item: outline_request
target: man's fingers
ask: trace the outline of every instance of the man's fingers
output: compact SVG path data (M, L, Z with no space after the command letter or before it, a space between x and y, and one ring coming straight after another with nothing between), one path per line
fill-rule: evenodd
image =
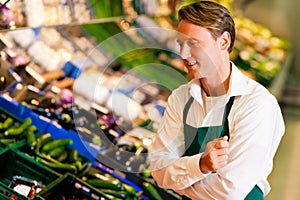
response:
M221 148L225 148L229 147L229 142L228 141L223 139L218 139L220 140L215 141L214 148L220 149Z

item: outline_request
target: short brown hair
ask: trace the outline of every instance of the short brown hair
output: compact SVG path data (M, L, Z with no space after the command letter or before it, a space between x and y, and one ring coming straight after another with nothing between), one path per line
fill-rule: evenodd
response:
M231 43L228 49L229 54L232 50L234 45L235 37L235 24L233 19L228 9L221 5L215 2L211 1L201 1L194 3L181 7L179 11L178 10L179 21L183 20L187 20L190 22L200 26L204 28L207 28L213 37L215 39L221 35L225 31L229 32L231 39Z

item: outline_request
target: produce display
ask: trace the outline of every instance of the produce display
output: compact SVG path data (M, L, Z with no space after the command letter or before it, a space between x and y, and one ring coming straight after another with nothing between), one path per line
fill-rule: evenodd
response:
M269 29L261 25L257 24L249 19L244 17L236 17L235 19L236 27L237 31L235 47L231 55L231 59L242 69L250 73L254 79L262 84L267 87L271 86L273 81L281 70L284 63L287 55L290 48L290 44L285 40L281 38L274 36Z
M32 125L32 121L29 117L22 121L18 120L6 113L2 111L0 117L1 122L0 123L0 131L1 129L0 138L0 142L2 142L8 144L14 144L19 141L24 140L26 140L26 142L28 146L32 146L32 145L35 140L37 130L36 126Z

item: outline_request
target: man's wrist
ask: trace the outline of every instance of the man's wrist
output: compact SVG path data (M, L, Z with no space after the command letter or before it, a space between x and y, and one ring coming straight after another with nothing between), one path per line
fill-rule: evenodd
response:
M210 172L209 170L203 162L202 156L201 158L200 156L199 165L200 171L204 174L206 174Z

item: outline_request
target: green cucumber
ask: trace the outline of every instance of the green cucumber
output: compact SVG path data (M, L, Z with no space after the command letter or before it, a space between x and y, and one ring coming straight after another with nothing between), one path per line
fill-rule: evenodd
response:
M49 162L60 164L60 163L62 163L57 160L51 157L50 156L43 153L39 153L38 156L43 159Z
M41 148L47 143L51 141L53 141L52 135L50 133L46 133L44 134L36 139L36 140L33 144L33 145L35 148L35 153L39 153Z
M13 125L14 121L11 117L8 117L2 124L1 130L2 129L7 129L11 127Z
M20 135L30 126L32 122L31 117L30 119L29 117L25 119L20 126L16 127L11 127L4 132L4 135L7 136L16 137Z
M133 196L131 197L135 196L138 196L136 189L129 185L125 184L123 184L124 187L129 196Z
M163 200L161 196L156 189L152 184L147 182L143 182L142 185L145 193L150 199L157 200Z
M54 140L49 142L43 146L41 150L43 153L47 153L56 148L63 146L71 145L74 142L71 139L67 138L62 138L60 139Z
M76 166L69 164L62 163L58 163L50 162L46 160L39 157L38 158L37 156L36 161L41 163L55 170L64 170L68 171L72 173L76 173L77 171L77 170Z
M27 146L29 146L33 151L34 147L34 143L36 139L35 140L35 136L34 132L37 130L36 126L32 125L27 129L26 130L26 140Z
M0 141L1 142L8 144L12 144L16 142L16 139L14 138L1 138Z
M57 161L62 162L62 163L66 161L68 157L68 153L69 155L68 151L64 151L60 156L56 158Z
M95 187L96 188L109 189L119 191L124 191L125 189L121 183L115 183L99 179L89 179L88 178L87 183Z
M77 149L70 149L68 157L68 161L69 163L73 163L77 161L78 157L78 153Z
M66 152L66 150L65 146L60 146L62 147L58 147L56 148L51 150L48 154L49 156L53 158L57 158L61 155L62 155L65 150Z
M72 164L76 166L78 170L81 170L83 166L82 167L82 162L78 160L79 161L77 161L73 163Z
M125 199L129 196L128 195L126 191L119 191L108 189L99 189L99 191L104 192L102 193L108 194L120 199Z

